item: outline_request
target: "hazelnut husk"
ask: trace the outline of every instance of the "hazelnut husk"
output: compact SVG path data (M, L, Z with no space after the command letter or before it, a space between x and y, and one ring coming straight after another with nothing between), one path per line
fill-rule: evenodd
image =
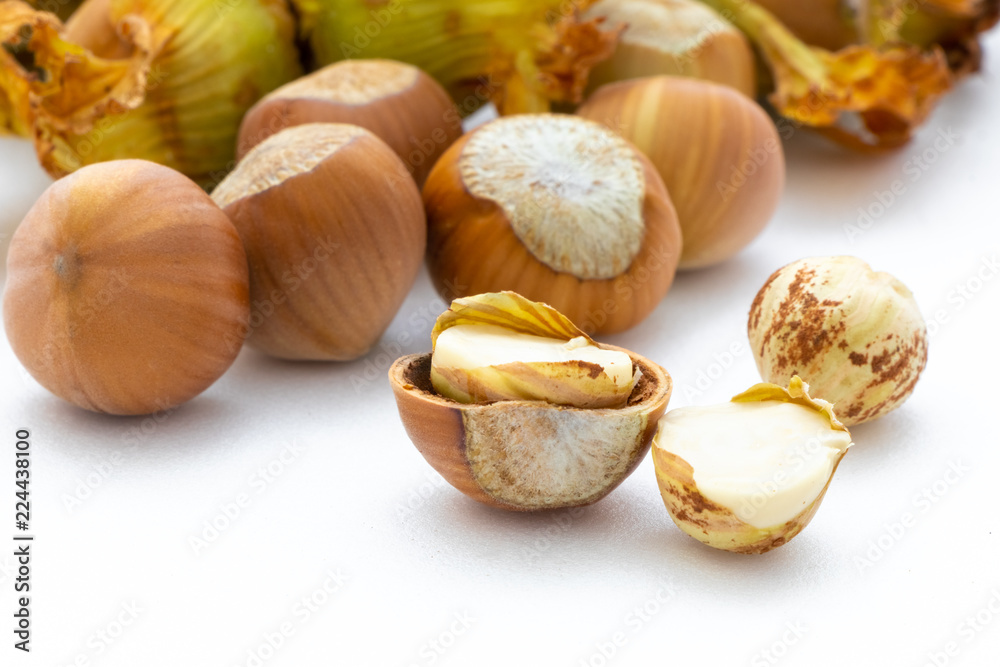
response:
M33 10L21 1L5 0L0 7L0 127L33 139L41 166L56 179L85 165L109 160L135 158L153 161L178 170L209 189L233 166L237 132L241 118L262 95L302 74L292 12L284 2L257 0L218 2L211 0L85 0L64 26L53 14Z

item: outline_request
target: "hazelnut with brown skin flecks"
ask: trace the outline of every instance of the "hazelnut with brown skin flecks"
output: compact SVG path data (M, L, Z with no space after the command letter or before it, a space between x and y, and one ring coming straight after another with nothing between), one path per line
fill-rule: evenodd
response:
M809 396L809 387L798 377L793 377L787 388L761 382L733 398L729 403L711 406L687 407L668 412L659 422L653 445L653 461L663 501L677 526L692 537L712 547L737 553L761 554L785 544L801 532L815 514L838 466L852 443L849 431L836 417L830 403Z
M749 315L748 335L761 377L768 382L784 385L796 374L811 385L813 395L835 404L838 417L848 426L878 418L898 407L910 396L927 360L927 329L911 292L897 279L886 273L873 271L865 262L851 256L805 258L776 271L756 296Z

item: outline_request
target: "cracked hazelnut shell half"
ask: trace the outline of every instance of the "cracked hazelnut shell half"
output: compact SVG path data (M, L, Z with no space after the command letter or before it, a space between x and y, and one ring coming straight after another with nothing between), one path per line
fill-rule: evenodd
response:
M648 159L626 140L596 122L572 116L553 114L527 114L499 118L463 136L443 155L430 174L422 193L428 217L428 265L437 290L448 300L472 294L510 290L551 305L588 333L621 332L639 323L660 303L672 283L681 253L681 235L676 213L662 180Z
M416 354L400 357L389 370L389 378L406 433L429 464L459 491L484 504L509 510L528 511L573 507L591 504L606 496L634 471L648 451L658 421L667 406L672 387L670 376L654 362L621 348L595 343L598 348L626 353L640 374L623 408L580 408L557 405L541 400L505 400L477 403L461 403L436 393L431 377L432 353ZM566 340L584 334L574 327L567 331L562 320L547 317L529 329L533 334L545 330ZM497 322L490 314L479 323Z

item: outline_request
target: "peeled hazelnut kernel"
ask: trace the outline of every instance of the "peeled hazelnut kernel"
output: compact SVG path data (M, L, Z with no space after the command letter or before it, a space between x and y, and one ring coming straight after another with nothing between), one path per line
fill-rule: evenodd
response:
M211 195L236 225L249 257L251 308L249 345L275 357L305 360L352 360L365 354L385 331L409 290L422 263L426 238L425 219L418 190L398 157L385 143L363 128L342 124L306 124L283 130L256 146Z
M695 0L598 0L586 10L584 18L605 18L605 26L627 25L612 56L594 66L589 78L588 89L592 92L604 84L636 78L663 75L675 75L710 81L729 86L751 98L757 95L756 67L755 56L749 42L743 33L712 8Z
M421 454L452 486L481 503L509 510L524 511L582 506L601 500L631 474L647 452L659 417L663 414L671 393L671 378L662 368L641 356L611 346L596 344L598 350L626 354L637 379L622 407L580 408L554 404L545 400L506 399L493 402L462 403L437 393L432 378L432 354L417 354L399 358L390 369L389 375L404 428ZM432 335L438 345L447 330L463 327L496 327L544 338L567 340L584 336L568 319L550 307L508 292L460 299L439 320ZM601 384L588 385L572 372L561 378L555 373L534 384L544 394L566 378L570 393L602 392ZM501 371L484 375L493 388L515 374L503 376Z
M170 409L200 394L225 372L240 351L249 310L247 262L234 226L198 185L174 170L138 159L100 163L83 168L51 185L30 210L11 240L3 308L4 326L13 351L31 375L52 393L90 411L134 416Z
M914 296L900 281L886 273L873 271L865 262L852 256L802 258L776 271L758 293L750 310L748 329L750 344L763 380L781 384L797 374L810 384L815 395L834 404L841 420L849 426L875 419L899 407L910 396L927 361L927 330Z
M729 259L755 239L774 215L784 189L785 165L782 144L775 126L763 109L749 98L725 86L689 78L660 76L621 82L602 87L577 111L578 115L602 123L636 145L648 157L663 180L675 206L683 238L683 251L678 268L683 269L703 268Z
M647 159L629 143L598 124L568 115L529 114L499 118L463 136L444 154L431 173L422 193L428 214L428 262L432 278L441 294L448 298L510 289L533 299L548 303L589 332L614 332L628 329L643 320L663 298L672 283L681 248L680 231L672 204L660 178Z
M525 316L512 328L509 321L498 324L478 319L479 309L485 304L519 310L523 306L531 309L544 308L544 304L534 304L513 293L503 293L456 300L438 322L432 334L431 382L438 393L459 402L470 403L504 400L542 400L553 404L587 408L619 408L625 406L637 380L629 354L617 350L603 349L554 310L551 316L562 323L557 331Z
M763 553L788 542L808 524L816 512L841 459L852 444L850 433L837 419L829 403L810 398L808 386L795 376L787 389L772 384L758 384L726 404L706 407L690 407L671 410L661 419L653 444L653 459L661 495L673 520L685 533L714 548L741 553Z
M240 127L237 155L239 160L257 144L280 130L301 124L323 122L353 124L369 130L389 145L403 161L418 185L422 185L436 160L462 133L461 117L447 93L436 81L416 67L395 60L348 60L335 63L281 87L266 96L247 112Z

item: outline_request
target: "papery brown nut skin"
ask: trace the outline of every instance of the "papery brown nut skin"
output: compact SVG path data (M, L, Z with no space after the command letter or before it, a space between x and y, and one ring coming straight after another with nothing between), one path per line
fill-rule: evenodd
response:
M732 511L705 498L697 489L693 476L693 468L681 458L659 448L653 448L653 458L662 497L674 521L685 533L714 548L741 554L763 554L786 544L803 530L815 515L828 489L829 481L815 501L792 519L780 525L758 530L740 520Z
M399 358L390 369L389 378L405 430L422 455L450 484L469 497L490 506L513 511L531 511L583 506L599 501L620 484L639 465L649 449L659 417L664 413L672 388L670 376L656 364L630 351L634 364L644 373L625 408L609 409L586 409L558 406L540 401L506 401L478 404L463 404L435 394L429 378L431 354L416 354ZM545 470L541 459L549 447L577 453L578 475L518 475L525 470ZM621 350L607 344L600 348Z
M87 166L53 184L31 209L11 240L3 308L4 324L12 349L31 375L54 394L87 410L120 415L135 415L170 410L204 391L231 366L242 346L248 318L248 275L246 258L236 230L226 216L194 182L172 169L141 160L120 160Z
M813 396L833 403L841 423L850 426L876 419L899 407L912 393L928 360L928 331L915 298L908 288L891 274L873 271L862 259L849 256L803 258L774 272L755 296L748 318L748 336L758 369L764 381L781 385L797 374L811 386Z

